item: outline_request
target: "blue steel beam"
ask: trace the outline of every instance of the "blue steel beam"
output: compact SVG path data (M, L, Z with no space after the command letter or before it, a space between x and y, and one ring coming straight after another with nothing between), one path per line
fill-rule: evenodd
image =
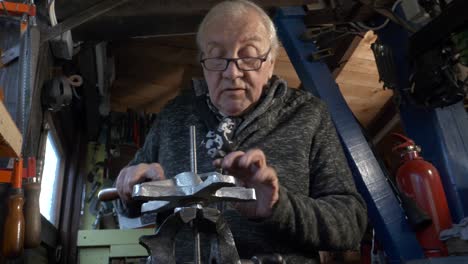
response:
M343 97L327 66L322 62L311 62L306 59L311 53L318 51L312 42L303 42L298 38L306 29L303 19L306 12L300 7L279 8L275 21L279 35L286 50L305 89L319 97L327 104L334 123L341 140L357 186L367 203L369 217L376 231L376 236L383 245L390 263L401 263L411 260L425 258L422 249L408 223L401 207L381 169L358 124Z
M400 106L400 114L403 125L406 132L416 143L422 147L422 156L434 165L438 170L444 187L453 222L459 223L464 217L468 217L468 116L463 106L462 102L443 108L429 109L423 109L404 101ZM389 23L388 26L377 33L380 40L391 48L394 55L395 65L398 65L397 72L398 76L397 87L400 91L410 88L409 77L412 70L408 61L409 56L408 51L408 36L406 32L395 24Z

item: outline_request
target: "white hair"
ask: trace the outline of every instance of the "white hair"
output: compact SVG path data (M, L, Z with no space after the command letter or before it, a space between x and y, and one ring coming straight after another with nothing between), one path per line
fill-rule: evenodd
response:
M234 0L230 1L224 1L218 4L211 8L204 18L199 26L196 37L197 44L200 51L202 50L202 46L204 34L206 28L211 22L216 20L215 18L223 17L230 16L228 17L240 18L245 16L251 11L255 11L260 17L261 21L267 32L271 46L270 57L272 60L276 58L279 46L279 42L277 34L276 29L273 22L266 12L260 7L256 4L250 1L244 0Z

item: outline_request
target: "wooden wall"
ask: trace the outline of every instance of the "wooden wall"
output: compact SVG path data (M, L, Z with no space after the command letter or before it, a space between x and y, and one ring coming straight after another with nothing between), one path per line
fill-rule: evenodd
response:
M112 50L116 63L116 79L111 88L111 110L124 112L128 107L139 111L158 112L167 101L176 96L182 87L188 87L192 77L202 77L202 69L197 61L198 55L194 35L185 36L136 39L111 44ZM348 104L360 122L365 126L376 116L383 106L392 95L392 91L384 90L378 80L378 75L370 45L372 38L365 38L358 46L341 71L336 80ZM300 86L300 81L284 49L281 48L276 62L275 73L287 80L290 87L296 88Z

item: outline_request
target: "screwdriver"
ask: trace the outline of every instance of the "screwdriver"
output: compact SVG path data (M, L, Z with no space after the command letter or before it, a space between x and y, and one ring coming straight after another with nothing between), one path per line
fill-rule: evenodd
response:
M41 241L41 217L39 203L39 198L41 187L40 183L37 181L36 172L36 161L34 157L28 158L27 181L23 186L25 199L24 211L25 225L25 229L24 248L34 248L39 246Z
M8 213L5 220L4 227L4 233L2 249L2 253L4 257L11 258L20 256L23 252L24 234L25 228L23 211L24 199L23 192L21 188L22 179L23 163L22 159L20 158L15 161L14 170L12 176L10 195L8 199Z

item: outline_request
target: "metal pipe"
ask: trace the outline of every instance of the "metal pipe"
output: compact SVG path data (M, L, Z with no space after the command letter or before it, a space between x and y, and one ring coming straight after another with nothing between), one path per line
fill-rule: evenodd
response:
M196 129L194 125L190 126L190 157L191 171L195 174L197 174L197 164L196 145Z
M191 127L190 125L190 159L191 169L192 173L197 174L197 165L196 144L196 127L192 125ZM200 233L199 233L197 224L195 223L196 219L194 219L191 224L193 232L194 238L194 263L196 264L200 264L201 262L200 236Z

